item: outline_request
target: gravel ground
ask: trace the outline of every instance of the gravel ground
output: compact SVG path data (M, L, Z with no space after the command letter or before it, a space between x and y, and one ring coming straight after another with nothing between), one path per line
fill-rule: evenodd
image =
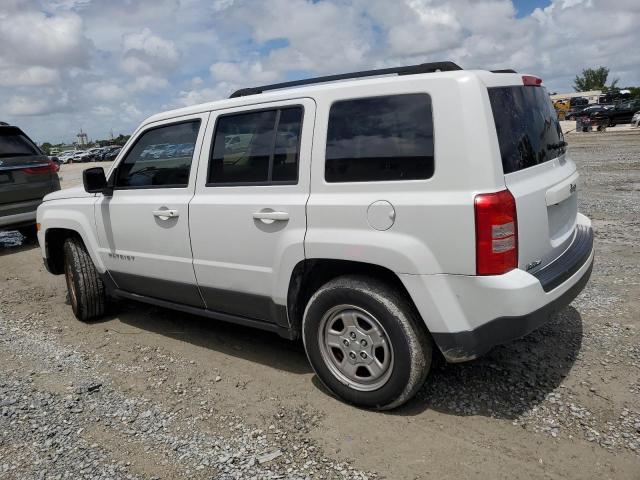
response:
M299 344L265 333L139 304L123 303L118 313L92 325L76 322L66 302L64 279L44 273L38 250L15 233L0 234L0 435L0 479L111 478L133 479L342 478L640 478L640 248L637 239L640 229L640 131L568 135L570 152L580 168L581 211L592 218L596 234L597 257L592 278L584 292L544 328L518 341L494 349L483 358L465 364L436 366L415 400L397 411L382 414L354 409L328 396L314 376ZM62 166L63 185L78 183L83 165Z

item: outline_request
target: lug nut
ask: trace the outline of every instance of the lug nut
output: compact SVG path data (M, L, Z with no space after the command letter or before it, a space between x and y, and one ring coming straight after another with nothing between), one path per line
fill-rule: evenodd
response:
M350 343L349 341L345 339L344 341L343 339L343 343L345 347L347 347L351 344Z
M356 354L354 352L350 352L349 354L350 358L355 359L356 359Z
M356 339L356 334L355 332L351 332L350 335L350 336L352 339Z
M360 343L362 347L366 347L367 345L367 341L363 339Z
M360 354L361 358L366 359L367 357L367 356L366 352L361 352Z

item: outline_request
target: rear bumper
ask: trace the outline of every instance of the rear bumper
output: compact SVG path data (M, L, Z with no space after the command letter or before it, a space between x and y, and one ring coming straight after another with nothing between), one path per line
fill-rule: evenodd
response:
M546 323L559 311L570 303L585 287L591 275L593 260L592 255L587 268L577 282L556 299L534 311L528 314L517 316L503 316L490 321L471 331L467 331L451 333L433 333L434 340L443 353L446 359L451 362L459 362L473 359L487 352L493 347L522 337L537 329Z
M401 276L418 309L429 329L435 342L449 362L460 362L473 359L485 353L494 346L522 337L546 323L553 315L571 302L582 290L589 280L594 259L593 234L589 219L579 214L576 237L570 248L559 258L545 269L533 275L517 268L503 275L482 277L476 276L454 275Z

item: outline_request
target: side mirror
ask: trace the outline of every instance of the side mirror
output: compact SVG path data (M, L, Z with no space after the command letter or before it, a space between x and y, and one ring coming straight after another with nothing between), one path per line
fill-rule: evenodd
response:
M102 193L105 195L112 195L113 191L113 188L108 186L103 167L93 167L83 171L83 183L85 191L89 193Z

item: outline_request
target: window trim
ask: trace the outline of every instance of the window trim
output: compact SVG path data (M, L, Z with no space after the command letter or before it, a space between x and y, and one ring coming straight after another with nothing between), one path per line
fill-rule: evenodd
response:
M304 130L304 122L306 111L304 105L295 103L244 110L221 114L217 116L213 130L212 138L208 156L205 187L231 187L254 186L279 186L298 185L300 169L302 137ZM299 107L302 111L300 126L300 133L297 146L298 154L298 161L296 167L296 181L278 181L244 182L209 182L209 175L212 165L212 158L215 145L216 135L220 119L226 117L268 111L276 111L276 118L274 128L276 133L269 161L268 177L272 177L273 163L273 159L275 152L275 144L277 140L277 129L279 125L281 110L295 107Z
M193 168L196 151L195 147L202 128L202 117L197 117L191 119L181 120L152 126L139 132L131 146L127 150L118 163L112 171L108 183L113 179L113 190L137 190L160 189L188 189L191 178L191 171ZM192 156L189 172L189 177L186 185L179 184L157 185L127 186L117 186L116 183L118 179L118 171L130 153L137 145L140 140L148 132L162 128L196 122L198 122L199 126L194 145L194 152ZM195 163L197 164L197 159Z
M428 182L432 180L436 174L436 129L434 113L433 98L429 92L423 91L408 91L399 93L388 93L377 95L358 96L335 99L330 103L327 114L326 135L324 149L323 173L322 180L324 185L331 186L344 184L353 185L377 183L390 183L395 184L399 182L407 183L408 182ZM433 171L431 175L425 178L405 179L368 180L350 181L339 181L331 182L326 179L327 165L327 148L329 124L332 107L337 103L349 101L367 100L368 99L390 97L405 96L408 95L424 95L429 98L430 110L432 125L433 153L432 157L433 167Z

